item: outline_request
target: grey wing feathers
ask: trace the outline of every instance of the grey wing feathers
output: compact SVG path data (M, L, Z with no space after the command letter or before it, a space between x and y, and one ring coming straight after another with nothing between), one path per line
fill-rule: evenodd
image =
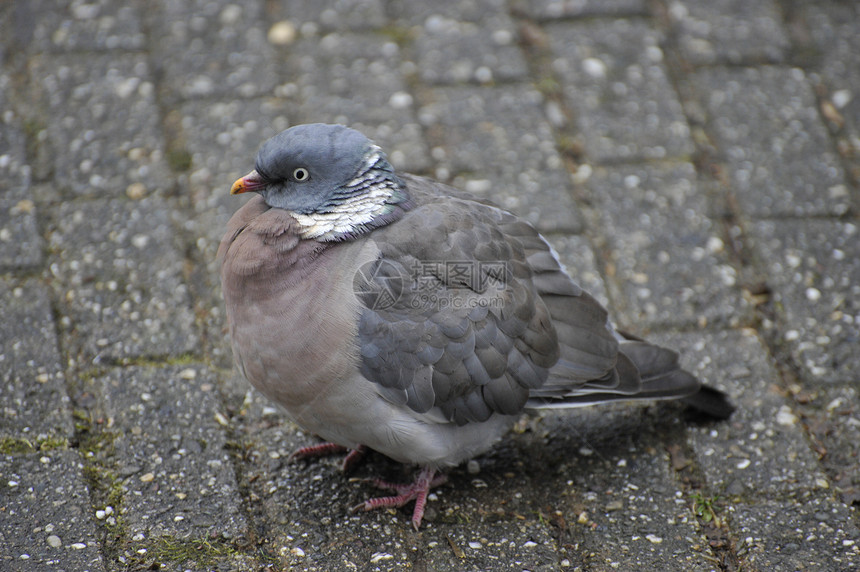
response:
M364 308L359 321L362 375L377 384L382 396L423 413L435 408L456 424L485 421L494 413L515 414L526 408L571 407L608 400L677 398L696 394L700 386L696 378L679 368L677 353L619 334L610 326L606 310L565 273L548 244L531 225L501 210L464 199L451 198L448 187L421 178L405 176L417 206L396 223L376 230L372 236L384 260L404 278L398 298L385 308ZM453 263L468 266L469 273L451 273ZM368 291L379 286L367 283Z
M505 219L516 220L512 215L474 202L448 198L435 204L431 193L397 223L375 230L372 236L386 265L396 268L404 280L398 298L389 306L363 309L358 320L362 375L379 385L382 396L423 413L435 407L448 419L460 424L488 419L492 413L515 414L523 410L531 389L542 386L558 357L558 345L549 315L536 290L523 246L499 226ZM358 282L357 291L374 290L373 276L368 276L369 284ZM410 177L410 187L430 184Z

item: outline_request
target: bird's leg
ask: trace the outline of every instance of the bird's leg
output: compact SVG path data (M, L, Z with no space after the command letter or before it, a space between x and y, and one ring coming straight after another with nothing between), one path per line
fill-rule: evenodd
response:
M344 473L348 473L355 465L359 460L363 458L366 452L366 447L362 445L355 449L350 450L346 447L330 442L325 442L314 445L303 447L296 450L289 456L289 460L304 459L331 455L334 454L347 453L342 462L341 467Z
M392 483L379 479L370 479L366 481L379 488L396 492L396 496L372 498L352 508L353 511L362 510L368 511L380 508L400 507L415 499L415 506L413 511L412 522L413 527L417 531L423 518L427 499L430 489L439 486L447 481L447 476L443 475L435 476L435 469L429 468L422 468L415 480L409 484L400 484Z

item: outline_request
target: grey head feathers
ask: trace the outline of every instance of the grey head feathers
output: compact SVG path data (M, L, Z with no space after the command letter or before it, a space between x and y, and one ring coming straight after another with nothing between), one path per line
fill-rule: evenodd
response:
M264 143L257 154L255 171L243 178L244 188L236 192L252 190L261 194L267 205L289 211L300 224L303 238L330 241L349 239L393 220L408 207L408 197L403 182L397 177L382 149L360 132L341 125L305 124L287 129Z

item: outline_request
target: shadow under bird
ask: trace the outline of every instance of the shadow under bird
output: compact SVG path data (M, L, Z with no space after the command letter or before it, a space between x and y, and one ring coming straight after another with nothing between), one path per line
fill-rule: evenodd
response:
M258 193L232 216L220 246L221 278L233 351L238 368L254 387L283 407L293 422L328 442L296 451L299 457L339 451L349 452L345 466L368 448L420 469L412 484L373 482L395 494L368 500L355 509L401 506L415 500L412 525L419 528L429 490L444 481L443 471L486 451L511 428L523 411L545 408L572 408L610 400L677 399L714 418L727 419L733 408L723 394L702 384L679 366L676 353L615 330L602 306L568 276L547 241L528 222L431 179L395 172L381 148L359 132L340 125L310 124L291 127L265 142L257 153L255 169L234 183L230 193Z

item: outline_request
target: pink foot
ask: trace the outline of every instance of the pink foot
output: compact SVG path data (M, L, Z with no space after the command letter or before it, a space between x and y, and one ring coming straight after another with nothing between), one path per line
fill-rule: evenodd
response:
M347 448L335 443L325 442L319 444L303 447L296 450L289 456L289 460L304 459L319 457L343 453L347 453L342 462L341 467L344 473L348 473L355 465L359 460L363 458L366 452L366 447L360 446L352 451Z
M448 478L444 475L439 475L434 478L435 469L427 468L422 468L414 482L410 484L400 484L392 483L379 479L370 479L366 481L379 488L396 492L396 496L372 498L352 508L353 512L360 510L368 511L380 508L400 507L415 499L415 505L411 522L415 531L419 529L424 513L429 490L446 482Z

